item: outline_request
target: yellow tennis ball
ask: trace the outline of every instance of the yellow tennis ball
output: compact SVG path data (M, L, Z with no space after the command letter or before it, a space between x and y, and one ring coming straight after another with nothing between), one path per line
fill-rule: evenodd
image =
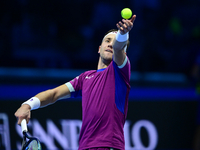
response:
M131 9L127 8L124 8L121 12L121 14L122 18L127 19L129 19L132 15L132 13Z

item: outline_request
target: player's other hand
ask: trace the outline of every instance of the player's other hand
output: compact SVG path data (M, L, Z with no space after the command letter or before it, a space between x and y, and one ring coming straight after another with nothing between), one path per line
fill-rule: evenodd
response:
M31 107L29 105L25 104L21 106L15 113L15 115L18 119L18 125L20 125L22 120L25 119L26 119L27 124L28 123L30 119L31 113Z
M118 29L122 35L125 34L131 30L133 26L133 24L136 18L136 15L133 15L130 20L124 19L121 20L123 21L119 21L116 25Z

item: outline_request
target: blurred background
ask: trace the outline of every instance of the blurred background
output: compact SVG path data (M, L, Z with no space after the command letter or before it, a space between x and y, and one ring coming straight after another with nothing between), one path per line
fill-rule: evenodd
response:
M99 57L98 48L104 35L107 31L116 27L116 23L121 20L121 10L126 7L130 8L137 17L130 35L130 47L127 53L132 66L130 99L127 125L126 132L126 150L161 149L177 149L200 150L200 106L199 102L200 84L199 80L200 52L200 0L176 0L172 1L164 0L111 0L107 1L103 0L77 0L73 1L63 0L2 0L0 2L0 124L0 149L19 149L20 133L16 124L16 119L13 114L22 103L39 92L55 87L73 79L84 71L96 69ZM70 139L68 132L64 132L60 123L60 119L73 120L81 120L81 99L68 99L48 107L32 112L33 120L31 130L32 134L43 137L39 133L34 130L35 124L39 123L46 133L52 140L55 144L53 148L43 141L42 142L44 148L51 149L76 149L77 145L72 146L74 140L76 144L78 139ZM48 127L49 123L48 118L52 121L71 144L64 146L57 141L55 136L49 133ZM135 129L140 136L135 139L135 133ZM61 110L62 106L66 114L64 116ZM134 128L139 124L138 129Z

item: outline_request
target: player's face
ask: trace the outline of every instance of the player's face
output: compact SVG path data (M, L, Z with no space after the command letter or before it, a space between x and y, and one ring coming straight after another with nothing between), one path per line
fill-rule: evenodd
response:
M110 34L106 36L103 40L100 46L99 45L99 49L98 53L100 53L100 57L103 59L111 61L112 60L112 56L114 52L112 45L115 37L117 35L115 34Z

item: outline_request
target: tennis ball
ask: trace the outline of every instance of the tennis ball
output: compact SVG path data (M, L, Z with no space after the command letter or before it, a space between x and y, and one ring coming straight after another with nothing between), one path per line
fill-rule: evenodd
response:
M124 8L121 12L121 14L122 18L127 19L129 19L132 15L132 13L131 9L127 8Z

